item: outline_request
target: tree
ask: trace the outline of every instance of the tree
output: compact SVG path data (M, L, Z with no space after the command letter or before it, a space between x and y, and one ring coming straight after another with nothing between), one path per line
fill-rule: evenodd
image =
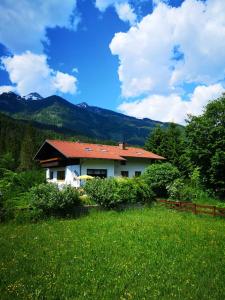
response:
M146 168L142 176L142 177L147 183L151 188L158 198L159 197L168 197L167 186L171 185L173 181L181 176L181 175L178 169L170 163L166 162L166 163L153 164Z
M28 170L33 168L34 166L33 158L35 154L34 131L33 127L29 125L26 130L24 136L23 141L21 146L20 155L20 164L19 169L22 170Z
M165 129L158 125L156 128L151 131L145 143L145 149L154 153L156 153L160 155L164 155L165 153L164 145L164 141L166 137L166 134Z
M220 197L225 198L225 94L220 98L211 102L206 106L202 115L197 117L189 116L188 123L186 129L186 133L188 144L187 146L190 158L194 166L198 166L203 177L205 186L214 190Z
M174 123L170 123L168 128L163 128L159 127L159 126L154 129L147 139L145 145L146 150L151 151L157 154L161 155L167 159L167 161L171 163L181 170L183 169L182 164L184 159L185 158L181 159L185 151L185 143L184 134L180 126Z

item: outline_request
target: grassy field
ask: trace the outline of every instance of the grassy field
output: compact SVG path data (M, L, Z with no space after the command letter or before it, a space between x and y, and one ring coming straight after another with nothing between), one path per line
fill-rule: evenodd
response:
M180 213L156 207L151 209L133 210L122 212L96 212L82 218L74 220L53 220L36 224L28 224L22 225L8 224L0 225L0 300L11 299L132 299L225 299L225 220L204 216L197 216L187 213Z

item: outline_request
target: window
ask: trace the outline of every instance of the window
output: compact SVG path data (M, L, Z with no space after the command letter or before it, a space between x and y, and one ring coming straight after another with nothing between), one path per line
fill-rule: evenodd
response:
M139 177L141 175L141 171L135 171L135 177Z
M121 176L124 177L129 177L129 172L127 171L121 171Z
M54 172L52 171L50 171L49 178L51 181L54 177Z
M106 178L107 176L107 169L87 169L87 175L95 177Z
M126 161L125 160L121 160L123 161L120 161L121 166L122 165L126 165Z
M65 180L65 171L64 170L62 171L57 171L57 180Z

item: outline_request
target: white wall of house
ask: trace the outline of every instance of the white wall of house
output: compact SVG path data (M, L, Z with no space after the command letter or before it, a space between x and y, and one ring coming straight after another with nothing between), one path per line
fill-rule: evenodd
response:
M115 175L116 177L121 176L121 171L128 171L128 173L129 177L133 177L135 176L135 172L139 172L143 173L143 172L147 166L148 167L151 163L151 161L147 159L131 158L127 158L126 163L125 165L122 165L120 161L115 161Z
M79 187L80 185L80 180L77 180L76 177L80 176L80 165L70 165L72 166L68 166L64 169L66 169L65 184L67 184L71 185L75 187Z
M143 172L148 165L151 164L151 160L143 159L128 158L125 165L122 165L120 161L109 160L99 159L81 159L81 165L72 165L64 167L56 168L50 168L46 169L46 178L48 182L56 183L60 186L64 186L64 185L68 184L75 187L79 187L82 182L75 178L81 175L86 175L88 169L107 169L107 177L116 177L121 176L121 171L128 171L130 177L135 177L135 172L139 172L143 173ZM61 171L65 169L65 180L61 181L57 181L57 171ZM53 180L49 179L50 177L50 171L53 171Z
M50 168L46 169L46 178L48 182L56 183L60 186L66 185L70 185L75 187L79 187L80 185L80 180L77 180L76 177L80 176L80 165L72 165L70 166L63 167L57 168ZM57 180L57 172L60 171L65 171L65 180ZM54 172L53 173L53 179L50 179L50 171Z
M113 160L95 159L82 159L81 162L81 175L86 175L87 173L87 169L107 169L107 177L114 177L114 162Z

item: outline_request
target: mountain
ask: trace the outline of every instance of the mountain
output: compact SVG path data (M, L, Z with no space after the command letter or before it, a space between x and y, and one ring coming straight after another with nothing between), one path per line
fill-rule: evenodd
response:
M30 144L30 149L34 149L31 153L30 161L32 164L33 160L32 157L46 138L52 137L53 138L63 138L60 133L58 134L53 131L49 130L45 130L32 127L27 121L16 120L10 117L0 113L0 157L9 153L11 154L14 161L15 169L20 165L20 159L22 147L23 143L27 136L28 132L32 141L31 146Z
M21 97L24 99L29 101L36 100L40 100L44 98L39 94L34 92L35 93L29 93L28 95Z
M28 101L21 97L11 92L12 93L4 93L0 95L0 112L4 113L16 119L27 120L35 122L36 126L52 126L55 128L60 129L62 133L74 132L74 134L102 140L125 141L134 145L143 145L148 134L156 125L167 126L168 124L146 118L144 119L139 119L109 110L93 106L89 106L87 103L73 104L62 98L54 95L46 98L40 98L36 101Z
M84 142L98 143L115 144L111 141L103 141L94 139L90 139L86 137L78 135L71 130L67 130L65 135L60 128L55 127L51 125L46 125L39 123L21 120L16 120L4 114L0 113L0 160L5 156L3 159L6 163L9 162L8 159L12 158L13 168L24 167L24 163L23 158L26 157L27 169L31 168L37 165L33 159L35 154L46 139L75 140L80 140ZM0 169L0 178L1 176L1 167Z

